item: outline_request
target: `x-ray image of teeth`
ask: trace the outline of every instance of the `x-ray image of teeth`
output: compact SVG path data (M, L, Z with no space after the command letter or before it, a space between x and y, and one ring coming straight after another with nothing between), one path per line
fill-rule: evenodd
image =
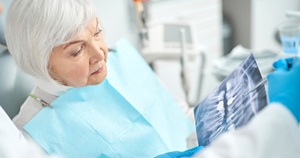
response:
M267 102L266 91L264 85L254 91L246 95L244 95L263 79L262 78L256 62L252 53L248 58L243 61L230 75L225 78L215 90L196 106L194 113L195 117L198 142L199 145L205 146L209 144L214 140L222 133L228 131L233 130L246 124L252 117L254 115L264 107L266 106Z

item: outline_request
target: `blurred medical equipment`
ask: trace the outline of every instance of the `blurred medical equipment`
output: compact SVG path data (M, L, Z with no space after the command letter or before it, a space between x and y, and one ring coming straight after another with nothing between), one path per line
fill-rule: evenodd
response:
M213 72L217 78L221 81L235 68L252 52L254 52L253 53L258 65L263 77L264 77L273 70L272 65L272 63L278 59L278 54L268 50L258 52L252 51L240 45L238 45L227 55L217 59L214 62L214 72Z
M300 19L300 11L296 11L288 10L290 11L286 11L286 16L290 18L293 18Z
M300 23L297 21L286 21L281 23L280 23L277 28L278 28L279 35L282 48L283 48L283 53L290 54L298 54L299 50L299 46L300 40L299 38L300 34Z
M139 31L138 32L139 37L141 40L141 45L143 46L145 42L148 38L147 17L147 11L148 10L144 9L148 7L144 5L147 5L147 0L133 0L134 4L135 12L136 21L137 25Z
M141 44L141 54L165 84L170 91L181 103L182 99L188 106L195 106L200 100L201 87L203 79L203 71L205 63L205 48L202 46L197 46L195 27L191 23L173 20L156 22L149 24L149 17L151 13L149 13L148 7L154 3L159 3L163 1L147 0L134 0L136 8L137 20L137 24L139 27L139 32Z
M149 27L148 34L149 38L147 43L141 50L142 54L148 63L151 64L154 70L158 75L166 84L166 86L172 87L170 91L177 91L183 90L183 94L175 94L175 96L178 96L185 100L189 106L195 106L199 102L199 98L201 91L201 87L203 79L203 71L205 63L205 52L204 48L196 47L195 33L193 25L187 23L171 22L166 22L159 25ZM172 80L166 79L171 76ZM177 90L173 86L177 86ZM171 84L169 83L174 82Z
M300 19L300 11L289 10L285 12L286 17L290 18L288 19L299 21ZM277 29L275 33L275 38L278 43L281 44L280 36L279 34L279 30Z
M227 17L224 14L223 17L223 30L222 28L223 33L222 38L223 36L223 55L227 55L232 50L233 46L233 30L232 25L229 21Z

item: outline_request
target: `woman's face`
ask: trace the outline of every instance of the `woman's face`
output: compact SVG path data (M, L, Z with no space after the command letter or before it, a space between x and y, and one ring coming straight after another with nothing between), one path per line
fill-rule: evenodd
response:
M56 80L67 86L80 87L89 85L93 85L101 83L105 78L107 74L106 63L108 50L105 43L101 32L98 26L98 21L96 17L93 22L89 23L83 32L78 35L75 39L68 43L54 48L51 53L49 66L50 72L51 77Z

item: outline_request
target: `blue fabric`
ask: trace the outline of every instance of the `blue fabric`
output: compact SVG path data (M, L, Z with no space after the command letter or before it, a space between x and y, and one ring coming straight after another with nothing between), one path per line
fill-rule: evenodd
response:
M102 83L95 86L89 86L81 88L74 88L64 94L51 103L54 108L45 108L39 112L36 116L25 125L24 129L50 154L58 154L64 157L139 157L153 157L162 153L178 150L186 150L186 138L195 129L191 122L190 122L176 103L168 91L164 88L148 65L134 48L130 44L129 42L124 39L117 43L117 53L109 53L108 68L108 78Z
M203 148L203 146L199 146L195 147L185 151L178 151L170 152L156 156L155 158L182 158L187 157L185 158L191 157L202 150Z
M299 104L300 100L300 95L299 91L300 87L300 59L298 58L293 58L293 60L292 61L291 58L286 59L280 59L272 65L277 69L267 77L268 79L268 92L269 102L277 102L282 104L290 110L297 120L299 123L300 121L300 108Z

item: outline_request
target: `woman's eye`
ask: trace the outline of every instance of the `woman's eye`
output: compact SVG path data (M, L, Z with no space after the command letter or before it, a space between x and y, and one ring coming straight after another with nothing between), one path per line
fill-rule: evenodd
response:
M98 35L103 31L101 29L97 29L99 30L93 35L96 37L100 36Z
M81 52L82 50L82 46L78 51L72 54L73 57L77 57Z

